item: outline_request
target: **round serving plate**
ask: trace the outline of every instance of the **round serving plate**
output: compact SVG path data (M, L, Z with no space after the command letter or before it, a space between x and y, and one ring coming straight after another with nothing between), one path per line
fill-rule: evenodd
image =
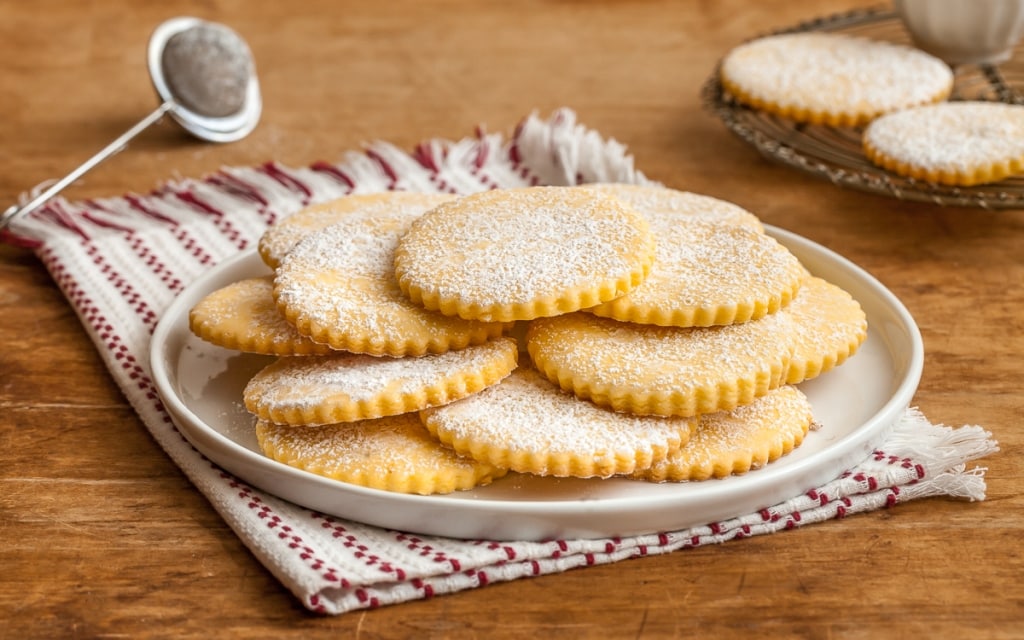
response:
M486 487L442 496L409 495L364 488L319 476L273 461L260 453L254 434L254 420L242 404L242 391L249 378L272 360L216 347L193 336L188 327L188 311L205 295L236 280L269 274L255 251L247 251L211 270L183 292L163 316L152 338L151 361L155 385L180 432L204 455L245 482L300 505L327 514L391 529L461 538L521 540L622 536L676 530L743 515L778 503L831 480L866 457L881 444L911 402L923 368L923 346L917 326L901 302L872 276L836 253L792 233L769 227L768 232L791 250L811 272L844 288L862 304L869 322L868 339L854 356L838 368L799 386L811 401L820 429L811 432L796 451L749 474L702 482L658 484L624 479L556 479L512 473Z

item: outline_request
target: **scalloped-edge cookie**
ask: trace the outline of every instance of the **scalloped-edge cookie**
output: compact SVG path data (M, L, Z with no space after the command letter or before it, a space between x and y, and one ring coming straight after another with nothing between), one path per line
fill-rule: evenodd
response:
M760 233L764 233L764 226L757 216L736 204L705 195L654 185L640 185L617 183L593 183L580 186L593 189L614 197L634 207L637 211L646 216L650 214L677 214L680 219L728 224L747 227ZM659 241L661 236L655 233Z
M241 280L209 293L189 311L189 329L196 335L206 341L221 347L257 354L284 356L303 356L328 354L334 351L329 346L317 343L298 333L279 311L272 294L273 285L271 276Z
M517 365L518 349L515 339L497 338L482 344L440 354L429 354L418 357L394 358L345 353L329 356L281 358L256 374L246 386L243 396L247 409L258 417L275 423L299 426L349 422L412 412L460 399L496 383L511 373Z
M875 164L899 175L933 183L956 186L971 186L994 182L1024 172L1024 106L974 101L970 102L951 102L914 108L886 115L872 122L865 131L862 140L865 155Z
M454 195L413 192L390 191L381 193L347 195L330 201L307 206L278 221L262 234L258 243L258 251L264 263L275 269L284 257L300 240L314 232L341 221L350 214L356 213L371 214L389 214L393 212L406 212L416 216L441 203L453 199Z
M701 328L662 327L621 322L582 312L532 321L527 333L527 349L536 367L563 389L602 406L633 414L685 417L731 409L747 403L783 384L791 359L796 324L787 314L780 312L747 323Z
M697 481L743 474L762 467L789 453L801 444L814 423L812 408L806 396L794 386L783 386L747 404L730 411L701 415L688 443L664 460L654 464L651 468L633 474L633 478L655 482L672 482Z
M324 477L380 490L424 495L449 493L485 485L506 474L506 470L459 455L442 445L426 431L415 412L377 419L300 428L257 420L256 427L257 442L264 454L274 460Z
M736 47L725 56L720 67L720 78L724 89L742 104L795 121L839 127L862 125L885 113L944 100L950 95L953 85L953 74L950 68L938 58L912 47L843 34L810 32L775 35L757 39Z
M860 304L845 290L819 277L812 277L807 280L797 296L784 312L793 319L796 329L794 349L786 378L787 384L794 384L814 378L841 364L856 352L867 337L867 317Z
M494 190L470 195L439 205L416 220L400 242L395 254L395 273L402 291L414 302L447 315L489 321L524 320L570 312L602 303L626 293L645 279L654 256L655 241L645 218L631 207L596 190L576 187L532 187Z
M587 310L597 315L635 323L683 327L722 325L751 321L775 312L788 304L797 293L806 274L805 269L791 252L772 237L741 226L690 220L687 215L666 211L647 211L646 215L657 240L655 260L648 278L629 293Z
M688 440L695 423L695 419L643 417L609 411L561 391L531 367L522 366L503 381L465 399L421 412L420 416L429 432L460 454L500 467L531 474L562 477L606 477L633 472L648 467L676 450Z
M297 243L285 256L275 273L273 295L280 310L302 335L337 349L353 352L397 357L439 353L484 342L501 334L507 325L451 317L425 309L402 294L395 279L393 265L395 246L421 213L415 208L356 212L345 216L341 221L312 233Z

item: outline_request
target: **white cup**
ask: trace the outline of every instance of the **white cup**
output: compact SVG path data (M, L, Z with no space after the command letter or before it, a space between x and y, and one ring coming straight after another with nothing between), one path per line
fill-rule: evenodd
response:
M985 63L996 64L1007 61L1012 55L1014 47L1024 34L1024 0L894 0L895 8L917 47L938 57L950 64Z

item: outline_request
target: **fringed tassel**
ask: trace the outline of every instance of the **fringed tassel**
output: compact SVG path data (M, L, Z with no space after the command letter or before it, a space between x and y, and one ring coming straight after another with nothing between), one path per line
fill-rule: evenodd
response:
M975 467L966 471L966 464L961 464L920 482L902 487L898 498L900 502L924 497L943 496L965 499L971 501L981 501L985 499L987 487L984 476L987 469L983 467Z
M533 113L518 126L512 142L512 159L529 168L537 184L560 185L572 185L599 182L642 184L652 183L634 165L633 158L627 154L625 147L613 139L605 139L597 132L578 125L574 111L565 108L557 110L545 123Z
M931 424L917 408L911 407L906 412L891 437L887 440L885 454L902 458L908 458L924 466L927 476L999 451L997 443L992 439L992 434L976 425L966 425L956 429L940 424Z

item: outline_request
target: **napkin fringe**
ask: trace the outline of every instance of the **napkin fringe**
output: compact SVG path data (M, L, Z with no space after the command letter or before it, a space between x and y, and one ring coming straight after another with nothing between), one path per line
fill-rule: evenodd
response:
M901 489L899 500L901 502L922 498L940 496L966 499L972 502L984 500L987 488L984 477L987 467L977 467L967 470L965 465L961 464L940 473L926 481L915 484L910 484Z
M904 414L903 421L919 423L915 429L897 429L886 442L885 452L876 452L876 456L884 455L894 458L912 460L923 468L921 481L909 486L907 498L934 495L948 495L975 501L984 499L986 488L983 468L966 469L966 462L998 452L999 448L991 433L976 425L966 425L954 428L941 424L931 424L919 409L911 407Z
M626 147L611 138L604 138L597 131L588 129L578 124L574 113L567 109L560 109L545 123L532 114L517 128L513 140L513 160L522 159L521 166L530 166L533 182L551 185L571 185L596 182L642 184L654 184L635 168L632 156L627 153Z

